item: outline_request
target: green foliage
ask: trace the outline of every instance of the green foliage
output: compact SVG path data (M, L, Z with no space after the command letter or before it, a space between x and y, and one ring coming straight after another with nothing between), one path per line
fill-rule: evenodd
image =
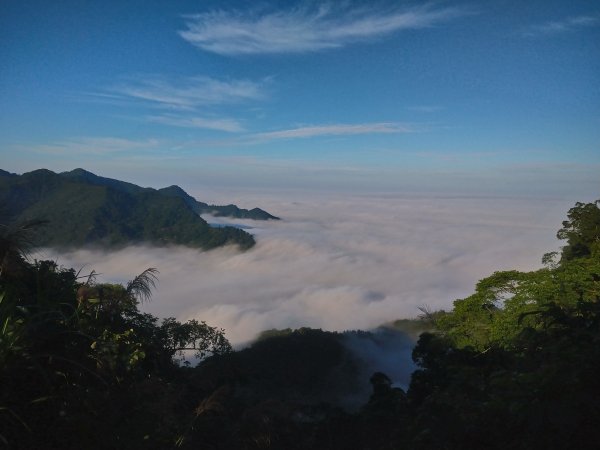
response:
M454 345L460 348L469 347L481 351L493 345L509 348L522 331L529 328L536 330L543 326L537 313L544 310L550 305L558 305L565 308L572 308L579 302L596 302L600 291L600 259L597 253L584 257L563 259L560 265L526 273L514 271L498 272L482 280L477 284L475 293L467 298L455 301L453 310L449 313L441 315L436 324L439 330L452 338Z
M189 195L182 189L178 186L175 185L157 190L164 195L183 199L186 204L194 211L198 214L210 214L219 217L227 217L247 219L258 220L281 220L274 216L259 208L254 208L250 210L240 208L232 204L223 206L215 205L210 205L198 201Z
M559 263L554 262L552 254L545 255L546 268L531 272L498 272L478 282L474 295L456 301L452 311L437 315L435 332L422 334L412 357L420 367L413 375L408 395L414 420L405 430L405 437L413 448L561 449L572 448L595 448L600 436L596 423L600 423L600 410L595 399L600 398L596 377L600 367L600 255L598 251L598 208L596 203L586 205L579 203L569 211L569 221L565 221L557 237L568 240Z
M178 353L182 355L187 351L193 351L196 359L202 359L209 355L219 355L231 353L232 349L231 346L224 336L224 330L211 327L205 323L192 319L183 324L177 321L173 318L167 318L162 321L159 331L163 347L173 356Z
M147 300L156 279L156 270L149 269L129 283L127 287L117 284L95 283L92 276L82 285L73 270L60 268L52 261L28 262L21 257L18 270L0 275L0 440L12 448L169 448L184 429L194 410L177 407L185 391L185 368L177 366L173 358L182 347L196 349L201 357L230 352L231 348L222 331L196 321L181 323L169 318L160 323L156 317L138 312L138 298ZM171 387L176 380L181 386L175 390Z
M438 334L423 334L414 352L414 357L421 369L414 373L409 392L409 398L414 415L414 423L408 432L415 448L516 448L520 449L541 448L555 449L574 448L594 448L600 436L594 424L600 422L600 411L595 400L600 394L595 378L600 368L600 308L597 300L593 302L581 301L568 309L552 303L535 313L538 327L522 329L512 342L510 348L492 345L483 352L469 347L457 348L450 339Z
M567 244L562 250L562 260L569 260L589 256L600 251L600 207L599 209L600 200L596 200L595 202L586 204L578 202L568 213L568 220L563 222L563 227L558 231L557 236L560 239L567 240Z
M96 361L98 372L105 376L115 379L119 383L123 377L123 374L133 371L145 357L145 353L141 342L138 341L133 328L121 333L113 332L106 328L99 337L90 344L91 352L90 357Z

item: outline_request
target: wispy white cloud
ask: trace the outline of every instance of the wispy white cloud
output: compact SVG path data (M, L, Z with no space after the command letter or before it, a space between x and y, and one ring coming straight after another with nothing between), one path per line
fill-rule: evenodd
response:
M465 15L467 11L453 7L438 7L428 4L408 9L396 7L382 8L365 7L353 9L337 4L326 4L317 8L305 6L283 11L277 11L264 14L256 13L252 14L220 10L187 16L186 29L179 32L181 37L192 44L204 50L224 55L290 53L301 53L342 47L350 43L375 39L403 30L425 28Z
M426 131L430 126L426 124L389 122L378 122L377 123L345 124L309 125L274 131L240 133L234 136L220 139L204 139L187 141L184 145L188 148L208 147L213 148L221 147L226 148L231 148L256 145L281 140L303 139L317 137L339 137L357 135L414 133ZM183 117L166 115L166 116L149 117L145 119L177 126L187 127L202 126L201 119L197 125ZM241 127L239 131L243 131L241 124L234 121L230 124L226 121L221 125L217 119L214 129L233 132L238 130L237 125Z
M580 16L570 17L557 21L552 21L541 24L535 24L523 29L521 35L531 37L546 35L553 35L577 30L588 27L599 26L600 24L600 17L597 15L584 15Z
M221 80L204 76L182 77L173 77L153 75L130 77L100 92L87 94L91 99L122 107L133 106L148 108L154 111L171 111L171 113L163 112L156 114L151 113L144 116L137 115L136 120L142 119L148 122L178 127L215 130L236 133L244 131L244 128L237 119L220 116L219 107L226 105L243 104L247 102L261 100L267 97L266 90L267 79L256 81L241 79Z
M153 149L157 149L161 144L159 140L155 139L142 139L138 140L113 137L79 137L65 140L54 143L34 146L28 146L27 149L38 153L49 155L63 156L74 155L92 155L123 154Z
M244 127L237 120L229 118L216 118L216 119L194 116L189 116L191 117L166 114L168 115L158 115L145 117L147 121L160 124L172 126L188 128L207 129L229 132L234 133L244 131Z
M120 98L138 101L162 108L180 110L193 110L197 108L225 104L237 103L242 101L263 99L265 96L264 83L247 80L220 80L203 76L199 76L176 79L169 79L165 77L153 76L145 76L123 82L109 89L112 98Z
M266 141L282 139L286 139L307 138L319 136L332 136L389 133L407 133L416 131L413 127L405 124L389 122L383 122L381 123L347 124L319 125L317 126L307 126L284 130L270 132L258 133L251 136L251 139L262 141Z

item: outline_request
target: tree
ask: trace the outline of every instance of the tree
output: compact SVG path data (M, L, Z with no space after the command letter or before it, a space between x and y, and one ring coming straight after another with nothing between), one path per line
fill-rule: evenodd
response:
M178 322L173 318L167 318L162 321L159 332L161 337L164 348L170 353L172 357L179 354L185 358L185 352L192 351L196 359L202 359L208 355L216 355L228 353L232 351L232 347L224 335L224 330L208 326L204 321L200 322L193 319L183 323Z
M563 227L557 232L557 237L562 240L567 240L567 245L562 248L562 260L569 260L589 256L594 252L600 250L600 207L599 209L600 199L594 202L585 204L579 202L572 208L568 212L568 220L563 222Z

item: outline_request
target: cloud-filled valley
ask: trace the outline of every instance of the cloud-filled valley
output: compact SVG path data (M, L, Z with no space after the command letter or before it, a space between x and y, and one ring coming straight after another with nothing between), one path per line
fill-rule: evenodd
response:
M247 204L256 204L283 218L280 222L234 221L247 226L257 239L257 246L244 254L232 247L205 252L184 248L131 247L109 253L96 250L83 250L61 253L51 249L40 251L36 258L53 257L63 266L98 271L102 281L126 281L150 266L159 268L160 281L152 301L142 308L161 317L174 316L180 319L196 318L225 329L228 337L235 345L247 342L264 329L309 326L330 330L369 329L387 321L419 315L419 307L448 308L454 299L468 295L477 280L497 270L514 268L523 270L539 267L542 254L560 246L554 235L571 203L563 200L522 198L518 199L451 197L434 197L323 195L242 195ZM209 222L234 222L210 217Z

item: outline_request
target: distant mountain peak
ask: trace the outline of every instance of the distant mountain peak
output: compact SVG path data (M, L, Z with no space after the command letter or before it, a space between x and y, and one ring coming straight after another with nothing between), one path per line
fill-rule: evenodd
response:
M172 191L180 193L184 193L187 194L180 186L176 185L172 185L158 190L163 191Z
M173 185L168 187L157 190L167 196L174 196L182 198L197 214L209 214L218 217L227 217L257 220L280 220L280 219L259 208L254 208L250 210L240 208L234 204L222 205L211 205L198 201L177 185Z
M61 172L59 175L70 175L68 174L74 175L78 175L82 174L87 175L91 175L96 176L96 175L82 168L77 168L70 171Z
M240 208L236 205L232 204L224 205L211 205L197 200L186 192L184 189L177 185L172 185L167 187L154 190L164 195L171 197L180 197L196 214L209 214L218 217L226 217L256 220L280 220L279 218L259 208L247 209ZM98 185L109 186L130 193L136 193L155 189L149 188L143 188L134 184L109 178L101 177L80 167L70 171L60 173L59 175L67 178L76 179Z

